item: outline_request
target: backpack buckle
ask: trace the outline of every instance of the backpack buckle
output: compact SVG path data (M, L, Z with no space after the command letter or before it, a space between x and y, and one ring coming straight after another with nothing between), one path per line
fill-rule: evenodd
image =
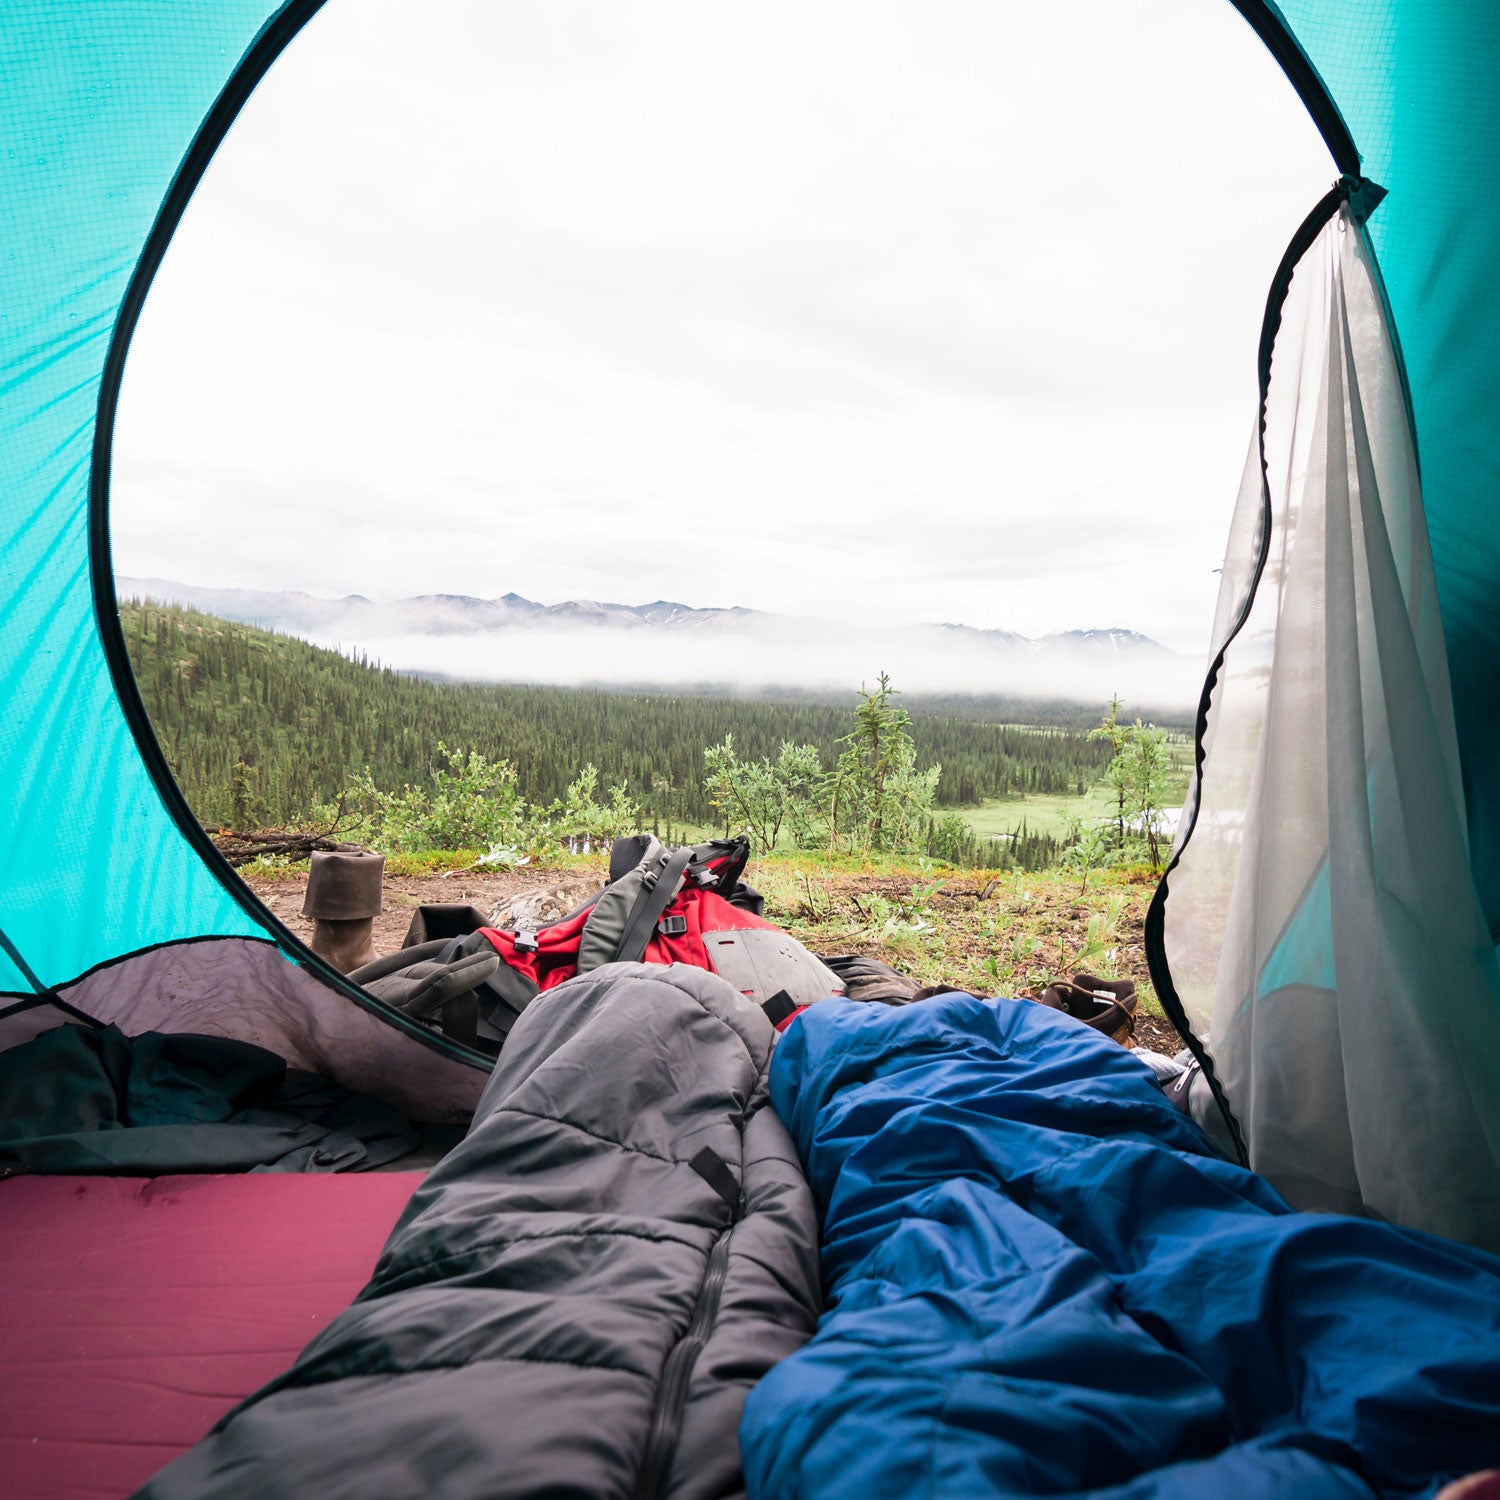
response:
M516 929L514 944L515 951L528 954L538 952L538 935L536 931L531 929Z
M657 929L660 934L667 937L682 936L687 932L687 922L685 916L679 915L665 916L657 923Z

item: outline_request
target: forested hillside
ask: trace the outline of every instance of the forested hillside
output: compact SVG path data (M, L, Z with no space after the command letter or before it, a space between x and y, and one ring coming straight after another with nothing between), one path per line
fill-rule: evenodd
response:
M392 789L425 777L438 741L515 762L523 795L542 802L558 796L586 762L598 766L604 789L625 780L653 820L708 824L718 819L702 787L705 748L731 736L742 759L774 755L783 741L814 744L830 762L837 740L849 731L854 694L841 704L800 697L776 700L438 682L407 676L286 637L178 607L125 603L121 623L146 710L189 802L206 823L293 824L336 796L366 766L379 786ZM937 801L948 808L1020 793L1073 794L1097 779L1111 752L1077 730L984 721L972 703L928 707L916 699L910 706L920 766L942 765Z

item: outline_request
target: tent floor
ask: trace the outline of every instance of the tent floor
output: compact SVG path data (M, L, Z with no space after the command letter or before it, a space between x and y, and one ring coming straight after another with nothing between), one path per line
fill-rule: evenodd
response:
M0 1259L6 1278L0 1297L0 1470L7 1500L118 1500L195 1442L237 1402L286 1368L309 1340L350 1303L367 1280L389 1231L424 1175L420 1171L340 1175L247 1174L156 1178L22 1177L0 1183Z

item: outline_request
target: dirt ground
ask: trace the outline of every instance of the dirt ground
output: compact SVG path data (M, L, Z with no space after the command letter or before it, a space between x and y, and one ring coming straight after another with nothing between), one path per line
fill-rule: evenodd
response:
M415 910L419 905L445 903L470 904L488 913L498 903L546 883L548 877L562 872L520 872L496 873L460 872L447 879L442 876L388 876L384 883L383 912L375 921L373 938L377 954L384 955L402 947ZM246 876L250 888L294 934L306 941L311 940L313 921L301 914L306 884L305 872L293 878L268 879Z
M1084 972L1136 981L1142 998L1136 1021L1136 1044L1171 1055L1184 1045L1162 1013L1147 979L1142 926L1152 887L1123 881L1079 891L1075 881L1054 875L987 878L980 872L965 872L945 878L804 872L767 864L746 876L766 896L766 916L791 932L815 952L872 954L925 984L946 982L979 994L1037 994L1050 980ZM376 953L388 953L402 947L415 909L425 903L469 903L487 914L497 905L543 887L557 892L564 910L577 906L590 886L603 884L603 869L578 868L490 873L471 871L419 876L391 875L384 882L384 909L374 927ZM301 915L306 872L276 871L276 879L246 875L249 886L294 933L309 941L313 923Z
M789 881L768 870L756 882L767 896L767 914L817 952L859 952L876 956L925 983L947 982L979 995L1038 994L1050 982L1080 973L1136 982L1141 1000L1134 1031L1137 1044L1171 1056L1184 1045L1165 1017L1150 985L1144 951L1144 920L1153 885L1120 883L1079 892L1073 880L1052 875L987 877L980 871L922 880L910 876L812 875Z

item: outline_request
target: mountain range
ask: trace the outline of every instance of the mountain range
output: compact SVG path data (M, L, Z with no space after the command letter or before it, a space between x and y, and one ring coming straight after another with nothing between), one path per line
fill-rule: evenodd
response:
M380 602L355 594L332 600L302 592L214 588L165 580L119 577L117 596L181 604L230 620L257 625L349 652L360 652L399 669L477 680L767 687L848 687L883 670L906 690L1097 699L1117 692L1130 703L1177 707L1193 700L1202 681L1200 664L1137 632L1122 628L1078 629L1036 637L955 623L878 625L776 614L740 607L693 607L665 599L638 605L588 600L543 604L512 592L492 599L436 593Z

